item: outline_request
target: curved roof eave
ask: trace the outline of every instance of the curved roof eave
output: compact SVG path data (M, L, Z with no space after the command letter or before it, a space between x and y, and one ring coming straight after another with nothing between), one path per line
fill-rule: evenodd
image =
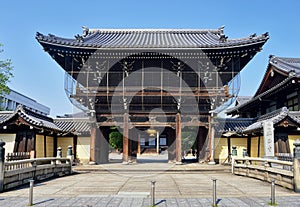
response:
M276 90L281 87L296 76L295 74L292 74L289 76L283 81L279 84L277 84L277 85L262 93L257 96L254 97L248 101L240 105L227 110L227 112L225 113L229 114L233 113L235 111L240 111L238 110L260 99L266 95Z
M244 44L240 44L227 46L213 47L99 47L79 46L75 46L62 44L45 41L38 40L42 45L42 43L55 46L68 48L73 49L79 49L98 50L219 50L226 49L241 48L254 45L264 44L266 41L267 40L263 40L256 42Z
M2 120L0 122L1 125L5 125L15 118L20 118L30 126L32 126L39 129L45 129L57 131L62 131L60 128L53 123L46 120L41 119L36 117L34 117L26 113L26 112L22 106L23 105L19 105L16 109L15 111L11 112Z

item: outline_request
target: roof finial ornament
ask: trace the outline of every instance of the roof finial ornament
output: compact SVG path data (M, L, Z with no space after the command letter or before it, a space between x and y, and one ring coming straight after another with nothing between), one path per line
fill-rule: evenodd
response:
M87 36L89 32L89 28L85 26L82 26L83 32L83 36L82 34L83 37Z
M267 32L263 34L263 36L268 37L269 37L269 32Z
M52 38L56 38L54 37L56 36L50 33L47 35Z
M288 75L289 77L293 77L297 75L296 74L295 70L291 70Z
M254 34L250 35L250 39L252 39L257 36L255 32Z
M225 25L223 25L217 29L219 30L221 34L224 34L224 31Z
M219 38L220 42L222 42L223 43L227 41L228 36L226 36L223 34L220 35L220 40Z
M78 34L74 36L76 39L76 41L82 43L83 41L83 36L82 36Z
M43 36L44 35L39 32L36 32L36 37L38 38L42 38Z

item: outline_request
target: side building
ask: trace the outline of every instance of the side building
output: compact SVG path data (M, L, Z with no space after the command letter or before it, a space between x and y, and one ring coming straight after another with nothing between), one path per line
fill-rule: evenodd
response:
M6 155L5 155L8 160L12 160L18 152L28 152L26 156L30 153L31 157L56 157L58 147L62 147L62 156L65 157L67 152L68 146L72 146L75 162L87 163L90 157L89 150L90 128L90 123L88 118L59 118L53 119L51 118L32 111L20 105L13 111L0 111L0 141L5 142Z
M268 66L262 81L253 97L249 100L227 110L227 114L239 118L223 119L225 127L220 130L216 125L215 129L221 138L215 140L215 159L223 163L231 153L233 144L237 147L238 152L238 156L242 156L243 152L248 155L254 157L263 157L265 154L263 125L266 121L273 124L274 130L274 151L276 157L287 156L291 156L293 151L293 144L296 139L300 139L300 114L299 110L300 98L300 58L289 58L270 56Z

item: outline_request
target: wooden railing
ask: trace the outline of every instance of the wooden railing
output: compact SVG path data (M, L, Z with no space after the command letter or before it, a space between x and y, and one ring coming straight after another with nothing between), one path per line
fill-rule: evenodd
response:
M56 158L44 158L28 159L16 161L5 162L1 164L0 175L0 192L28 183L32 179L36 181L47 179L53 177L58 177L70 174L72 173L72 164L70 158Z
M242 158L232 157L232 173L236 175L240 175L254 178L269 182L275 179L275 184L291 189L294 189L294 172L293 167L294 163L289 161L284 161L272 159L255 158L245 157L247 158Z

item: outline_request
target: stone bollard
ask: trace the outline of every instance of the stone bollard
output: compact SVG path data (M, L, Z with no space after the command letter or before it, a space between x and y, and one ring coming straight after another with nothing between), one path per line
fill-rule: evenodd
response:
M237 156L237 148L234 144L232 147L232 156Z
M214 178L213 180L212 178L213 184L213 201L212 205L213 207L217 207L217 201L216 186L216 180L218 180Z
M62 149L63 148L59 147L57 149L57 154L56 158L62 158ZM56 164L61 164L61 160L56 160Z
M62 158L62 149L63 148L59 147L57 149L57 158Z
M271 204L273 207L276 203L275 202L275 181L273 178L271 181Z
M247 148L243 148L243 152L242 153L243 157L247 157L247 155L248 157Z
M4 149L5 142L0 142L0 192L3 192L4 188L4 172L5 168L4 170L5 154L5 147Z
M300 191L300 140L296 140L293 144L295 146L294 149L294 155L293 166L294 182L294 191L299 193Z
M151 202L150 206L153 207L155 206L155 185L156 181L151 181Z
M67 151L67 157L68 157L72 156L73 152L72 154L72 147L73 146L69 145Z
M70 174L72 174L72 170L73 158L72 147L73 146L69 145L67 151L67 156L66 157L70 159L70 163L68 161L67 164L70 164L70 170Z
M29 191L29 201L28 206L32 206L33 204L33 194L34 180L29 180L30 184Z
M74 158L73 159L73 154L72 147L73 146L69 145L67 151L67 156L65 156L71 160L71 162L72 162Z

